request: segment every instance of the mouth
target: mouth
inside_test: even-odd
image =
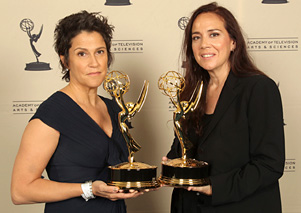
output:
[[[214,56],[216,54],[202,54],[201,57],[204,58],[210,58]]]
[[[101,74],[101,72],[92,72],[87,74],[90,76],[95,76]]]

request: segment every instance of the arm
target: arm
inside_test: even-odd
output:
[[[26,204],[46,202],[52,202],[64,200],[75,197],[79,197],[83,193],[81,187],[81,183],[61,183],[41,178],[42,173],[55,150],[57,146],[60,134],[58,131],[48,126],[38,119],[30,121],[25,130],[23,135],[18,153],[16,157],[15,163],[12,176],[11,187],[11,197],[14,204]],[[133,193],[121,193],[117,187],[107,186],[103,181],[94,181],[92,192],[97,196],[101,196],[113,200],[135,197],[143,193],[131,192]]]
[[[11,189],[11,195],[14,204],[21,204],[43,202],[50,202],[62,200],[81,195],[81,188],[80,184],[74,184],[60,183],[43,179],[41,177],[42,173],[55,150],[58,143],[60,133],[56,130],[48,126],[38,119],[31,120],[25,129],[18,153],[16,157],[15,163],[12,176]]]

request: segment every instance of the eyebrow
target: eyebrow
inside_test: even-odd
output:
[[[212,29],[208,30],[209,32],[214,31],[222,31],[219,29]]]
[[[87,48],[79,47],[78,47],[74,49],[74,51],[79,50],[87,50]],[[107,49],[106,48],[105,46],[103,46],[95,48],[95,50],[103,49]]]
[[[217,29],[211,29],[206,32],[220,31],[221,32],[223,30]],[[200,32],[196,31],[197,32],[192,32],[192,35],[196,34],[200,34]]]

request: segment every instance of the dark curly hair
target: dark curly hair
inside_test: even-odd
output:
[[[98,32],[103,38],[105,42],[107,50],[108,58],[108,68],[112,62],[113,58],[112,54],[110,50],[111,46],[112,34],[113,34],[114,26],[108,24],[108,19],[96,12],[90,13],[86,11],[81,11],[81,12],[74,14],[68,16],[60,20],[59,21],[54,31],[54,39],[55,41],[54,46],[55,50],[59,56],[64,56],[65,60],[64,62],[60,60],[63,75],[62,79],[68,82],[70,81],[70,76],[69,72],[66,68],[69,62],[69,50],[71,47],[71,40],[83,31],[92,32]]]

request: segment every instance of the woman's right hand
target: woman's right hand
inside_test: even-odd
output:
[[[101,181],[94,181],[92,185],[92,190],[94,195],[106,198],[112,201],[117,201],[115,200],[123,199],[134,198],[139,196],[143,194],[145,192],[139,192],[135,190],[129,190],[129,192],[125,193],[117,187],[115,186],[108,186],[105,182]]]

